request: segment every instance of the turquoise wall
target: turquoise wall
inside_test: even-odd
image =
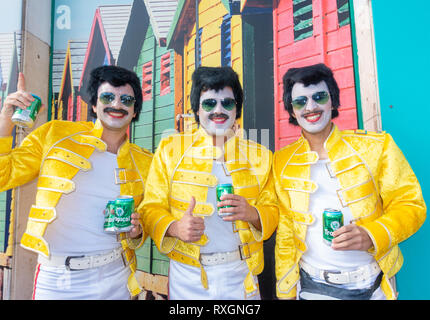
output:
[[[380,101],[382,124],[383,129],[391,134],[409,162],[420,182],[427,205],[430,199],[430,169],[428,164],[430,153],[429,129],[430,93],[429,79],[430,69],[430,1],[424,0],[418,0],[406,2],[401,0],[381,1],[374,0],[372,3]],[[430,278],[427,273],[430,265],[430,227],[427,220],[422,227],[414,236],[399,245],[405,257],[404,264],[397,277],[397,284],[399,293],[399,299],[430,299]]]

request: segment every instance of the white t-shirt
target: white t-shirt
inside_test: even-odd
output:
[[[205,289],[201,283],[201,273],[200,269],[171,259],[169,267],[169,299],[173,300],[182,299],[199,299],[203,300],[224,299],[245,299],[245,295],[243,282],[249,270],[244,259],[223,264],[204,267],[207,276],[209,289]],[[207,202],[212,204],[215,209],[214,213],[210,216],[204,218],[205,229],[205,233],[209,239],[207,245],[201,247],[200,252],[204,253],[227,252],[237,250],[240,243],[240,239],[238,233],[233,233],[233,223],[224,221],[217,213],[216,187],[208,187]],[[222,162],[213,161],[212,174],[218,177],[218,184],[232,183],[232,177],[226,174],[228,168],[223,168]],[[260,300],[260,295],[258,294],[249,299]]]
[[[208,245],[201,247],[201,253],[227,252],[237,250],[240,243],[240,239],[238,233],[233,233],[233,223],[224,221],[218,214],[217,211],[216,187],[209,187],[208,189],[207,202],[212,204],[215,209],[214,213],[210,216],[204,218],[205,229],[205,233],[209,239]],[[226,173],[221,162],[214,161],[213,163],[212,174],[218,178],[218,184],[232,183],[232,179],[230,175],[226,175]]]
[[[310,197],[309,212],[313,215],[315,220],[313,224],[308,227],[306,237],[307,251],[302,255],[301,259],[315,268],[326,270],[351,271],[375,261],[373,256],[366,251],[354,250],[342,251],[334,250],[323,241],[323,235],[322,216],[325,208],[337,209],[343,212],[344,220],[344,225],[350,224],[353,219],[352,213],[348,207],[342,207],[335,191],[341,189],[337,178],[331,178],[325,164],[330,160],[320,160],[311,166],[311,180],[317,183],[318,189]],[[356,283],[352,283],[340,286],[344,288],[352,289],[365,288],[371,286],[377,277],[377,274],[365,282]],[[322,282],[317,279],[313,280]]]
[[[112,250],[116,248],[120,245],[116,239],[116,235],[105,233],[103,229],[104,219],[104,210],[108,201],[113,200],[120,194],[120,186],[115,184],[114,169],[118,167],[117,162],[117,155],[109,152],[101,152],[95,151],[88,160],[92,163],[92,170],[85,172],[80,170],[73,178],[76,187],[74,192],[62,195],[56,207],[57,218],[48,225],[44,237],[50,246],[50,250],[53,255],[75,255],[90,254]]]

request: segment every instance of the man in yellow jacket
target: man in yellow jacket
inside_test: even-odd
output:
[[[145,230],[152,238],[161,252],[170,257],[169,280],[169,299],[260,299],[257,275],[263,271],[263,240],[268,239],[275,229],[278,221],[278,211],[271,170],[272,155],[270,151],[257,143],[234,136],[233,127],[236,119],[240,117],[242,109],[243,93],[237,74],[229,67],[200,67],[193,73],[190,100],[196,121],[200,124],[200,128],[189,134],[176,134],[162,140],[155,153],[148,177],[144,201],[137,211],[143,213]],[[216,189],[219,184],[233,184],[234,194],[224,195],[218,203]],[[227,205],[232,207],[220,208]]]
[[[152,158],[152,153],[128,142],[127,129],[132,120],[136,120],[142,105],[142,96],[139,79],[135,73],[119,67],[103,66],[93,70],[88,85],[93,114],[97,119],[96,123],[88,122],[50,121],[30,133],[17,148],[12,149],[12,130],[14,125],[11,118],[15,107],[23,109],[32,103],[33,96],[25,91],[24,76],[20,73],[17,91],[6,98],[0,116],[0,191],[16,187],[38,178],[36,200],[30,211],[26,229],[21,240],[21,246],[39,254],[35,273],[33,299],[130,299],[130,295],[137,295],[141,291],[134,275],[136,267],[134,248],[141,245],[145,239],[139,217],[135,212],[132,217],[133,228],[129,233],[111,234],[104,232],[104,212],[107,202],[121,195],[133,196],[136,206],[142,201],[147,172]]]
[[[273,170],[277,194],[280,201],[280,216],[275,249],[276,273],[277,281],[276,288],[278,298],[323,299],[397,299],[394,277],[401,267],[403,260],[398,244],[415,233],[425,221],[426,209],[419,183],[404,156],[389,134],[368,132],[361,130],[348,130],[340,131],[332,121],[338,115],[339,99],[339,90],[331,70],[322,63],[301,68],[290,68],[283,77],[284,92],[283,97],[284,105],[290,116],[290,123],[301,126],[302,134],[298,140],[276,152],[274,156]],[[340,210],[343,218],[336,218]]]

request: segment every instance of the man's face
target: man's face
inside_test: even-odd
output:
[[[234,100],[234,95],[231,87],[225,87],[218,91],[212,90],[208,90],[201,93],[198,114],[201,126],[205,129],[208,134],[212,136],[224,136],[228,135],[234,124],[236,117],[236,104]]]
[[[134,92],[132,88],[129,84],[122,86],[116,87],[107,82],[103,82],[98,89],[98,97],[96,106],[93,106],[93,109],[105,129],[116,131],[120,131],[128,127],[131,121],[135,117],[134,108]]]
[[[309,133],[315,134],[324,131],[331,123],[332,109],[332,105],[328,87],[324,80],[319,83],[305,87],[303,83],[295,83],[292,89],[292,95],[293,113],[298,123],[303,130]]]

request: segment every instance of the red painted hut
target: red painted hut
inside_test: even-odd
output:
[[[289,117],[282,101],[282,77],[289,68],[319,63],[324,63],[332,69],[340,90],[340,116],[333,121],[342,129],[357,129],[357,119],[356,100],[354,82],[354,72],[348,0],[327,0],[323,1],[301,0],[274,0],[273,5],[274,47],[274,72],[275,116],[275,148],[279,149],[296,139],[300,134],[300,128],[289,124]]]

